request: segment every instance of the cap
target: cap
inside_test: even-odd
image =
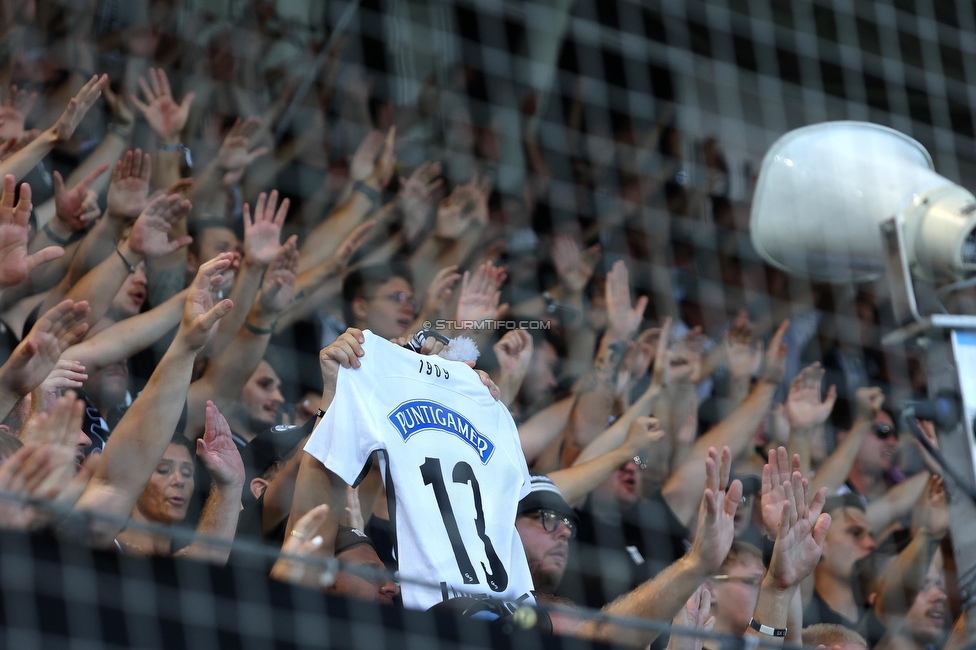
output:
[[[266,430],[261,433],[245,445],[241,452],[246,472],[246,485],[254,478],[260,477],[275,463],[285,458],[296,448],[303,438],[311,433],[314,428],[316,418],[312,418],[302,426],[290,425],[277,425]]]
[[[544,509],[551,510],[569,518],[578,524],[578,517],[574,509],[566,502],[558,488],[549,477],[543,474],[532,474],[531,479],[531,492],[519,502],[518,515]]]
[[[356,546],[366,544],[374,547],[371,540],[363,531],[340,524],[337,532],[334,551],[336,556]]]
[[[755,474],[743,474],[730,477],[730,483],[735,480],[740,480],[743,487],[743,496],[746,497],[761,493],[762,481],[761,477]]]

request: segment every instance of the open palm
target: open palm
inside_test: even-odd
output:
[[[200,459],[218,486],[227,486],[242,485],[245,478],[245,468],[239,451],[236,444],[233,440],[229,425],[212,401],[208,400],[206,408],[206,423],[204,436],[197,440],[197,454]]]

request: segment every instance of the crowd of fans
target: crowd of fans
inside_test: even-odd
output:
[[[467,335],[478,343],[483,382],[514,416],[533,484],[516,521],[538,598],[558,633],[639,645],[668,643],[676,650],[718,647],[716,641],[675,634],[667,641],[648,631],[586,618],[576,605],[739,636],[845,648],[956,648],[964,637],[940,466],[915,444],[885,394],[925,388],[910,359],[902,379],[875,344],[883,306],[864,288],[843,307],[829,290],[793,285],[778,271],[737,258],[742,225],[728,196],[728,167],[715,140],[700,145],[709,183],[698,191],[681,182],[681,136],[666,120],[643,129],[630,123],[596,145],[586,137],[580,97],[567,112],[565,151],[546,150],[539,142],[536,95],[523,102],[520,146],[525,166],[517,189],[496,187],[503,164],[498,126],[464,101],[478,71],[460,70],[452,86],[427,85],[416,106],[396,106],[335,45],[304,96],[279,60],[283,29],[273,3],[255,1],[234,25],[255,42],[234,48],[241,33],[218,21],[183,21],[169,2],[152,2],[138,10],[112,1],[68,4],[7,0],[0,5],[0,328],[0,526],[29,531],[56,527],[65,508],[96,513],[84,540],[96,548],[224,564],[232,560],[232,540],[247,538],[284,549],[270,576],[355,598],[393,604],[400,589],[388,571],[371,580],[343,571],[328,586],[295,556],[332,555],[352,565],[395,570],[394,535],[377,465],[348,496],[334,540],[316,533],[330,513],[303,479],[304,443],[329,403],[339,367],[354,368],[362,329],[403,344],[420,329]],[[704,260],[685,235],[698,227],[717,234]],[[187,545],[153,524],[192,526],[200,535]],[[572,206],[573,219],[554,218],[556,204]],[[938,445],[933,425],[921,422],[930,443]],[[554,179],[554,167],[571,170],[569,179]]]

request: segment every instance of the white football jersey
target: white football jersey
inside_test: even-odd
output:
[[[494,400],[476,372],[463,363],[420,355],[365,331],[360,369],[339,369],[335,398],[304,449],[353,487],[363,479],[370,453],[382,450],[384,475],[394,531],[403,605],[422,610],[454,596],[491,596],[506,602],[511,610],[524,603],[534,604],[532,578],[515,524],[518,501],[530,491],[531,482],[514,421],[504,404]]]

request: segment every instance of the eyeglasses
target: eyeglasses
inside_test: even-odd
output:
[[[557,514],[554,510],[543,509],[532,513],[527,513],[527,516],[540,519],[543,527],[547,532],[551,533],[556,531],[560,522],[564,524],[570,532],[570,537],[575,539],[577,532],[577,528],[575,523],[570,518]]]
[[[760,585],[762,578],[762,574],[758,574],[746,576],[735,576],[724,574],[719,575],[714,575],[709,578],[712,582],[735,582],[756,586]]]
[[[404,292],[399,292],[394,294],[379,296],[379,298],[393,303],[399,306],[400,305],[406,303],[415,311],[417,307],[417,301]]]
[[[884,423],[875,423],[873,426],[874,434],[880,439],[884,440],[897,435],[897,432],[890,426]]]

